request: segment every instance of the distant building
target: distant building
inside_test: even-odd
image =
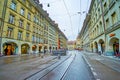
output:
[[[67,44],[68,50],[75,50],[76,48],[76,41],[68,41]]]

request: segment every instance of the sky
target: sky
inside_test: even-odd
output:
[[[48,12],[51,19],[56,22],[63,33],[65,34],[69,41],[77,40],[76,39],[77,37],[79,32],[80,32],[85,18],[87,13],[88,12],[91,1],[92,0],[40,0],[40,3],[44,4],[43,5],[43,9],[47,11]],[[48,6],[49,3],[49,8]]]

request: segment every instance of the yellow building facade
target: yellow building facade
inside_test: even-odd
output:
[[[50,44],[48,43],[49,39],[49,30],[48,30],[51,24],[49,23],[53,21],[49,18],[49,17],[48,13],[42,9],[42,6],[38,1],[34,0],[4,0],[0,1],[0,37],[1,35],[0,40],[1,45],[0,48],[1,54],[5,55],[22,54],[27,54],[39,52],[44,52],[44,50],[46,50],[48,51]],[[56,41],[54,42],[55,46],[57,46],[57,35],[54,35],[56,33],[58,33],[57,30],[57,29],[53,24],[54,31],[56,32],[53,35],[54,39],[52,42]]]

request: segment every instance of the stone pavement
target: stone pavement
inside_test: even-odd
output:
[[[95,53],[88,52],[82,51],[82,54],[83,52],[85,56],[91,59],[94,59],[105,65],[114,70],[118,72],[120,72],[120,59],[116,57],[112,56],[99,55]]]
[[[1,57],[0,60],[0,76],[3,76],[1,77],[0,78],[0,80],[25,80],[23,79],[30,75],[37,72],[37,71],[41,70],[46,67],[53,63],[56,63],[54,62],[58,61],[57,56],[51,56],[50,54],[46,54],[46,56],[45,54],[43,58],[42,55],[29,55],[13,56],[9,56]]]
[[[50,54],[44,54],[46,55],[40,54],[23,54],[21,55],[17,55],[5,56],[1,56],[0,59],[0,65],[4,64],[8,64],[20,61],[23,61],[36,58],[41,58],[50,56]]]

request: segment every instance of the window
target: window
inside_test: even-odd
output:
[[[10,8],[14,10],[16,10],[16,3],[12,1],[11,5],[10,3]]]
[[[26,0],[21,0],[24,2],[26,2]]]
[[[11,14],[10,13],[9,19],[9,23],[14,24],[14,22],[15,16]]]
[[[106,19],[106,28],[110,27],[109,26],[109,19],[110,18]]]
[[[117,21],[117,16],[115,12],[111,15],[112,17],[112,24],[115,24]]]
[[[32,6],[29,2],[28,7],[31,8],[32,8]]]
[[[34,33],[36,29],[34,28],[36,27],[33,27],[33,31]]]
[[[8,26],[7,35],[5,35],[9,38],[13,38],[13,28],[9,27]]]
[[[26,33],[26,39],[28,42],[30,34],[28,33]]]
[[[100,8],[98,8],[98,13],[100,16],[101,13]]]
[[[41,40],[39,36],[39,43],[41,43]]]
[[[36,27],[35,32],[38,33],[38,29]]]
[[[22,15],[24,15],[24,10],[25,9],[21,8],[20,13]]]
[[[36,22],[36,17],[34,15],[34,20],[32,21]]]
[[[36,41],[35,40],[35,36],[33,34],[32,36],[32,42]]]
[[[36,20],[37,25],[39,21],[37,17]]]
[[[104,6],[104,10],[108,9],[107,8],[107,3],[105,1]]]
[[[23,28],[23,20],[20,19],[19,23],[19,27]]]
[[[22,40],[22,31],[18,31],[18,40]]]
[[[36,42],[39,42],[39,38],[37,36],[36,38]]]
[[[29,12],[27,17],[30,21],[31,15],[31,14]]]
[[[31,24],[27,23],[26,30],[30,30],[30,25]]]
[[[102,22],[100,20],[100,32],[101,34],[104,30],[103,25],[102,27]]]

